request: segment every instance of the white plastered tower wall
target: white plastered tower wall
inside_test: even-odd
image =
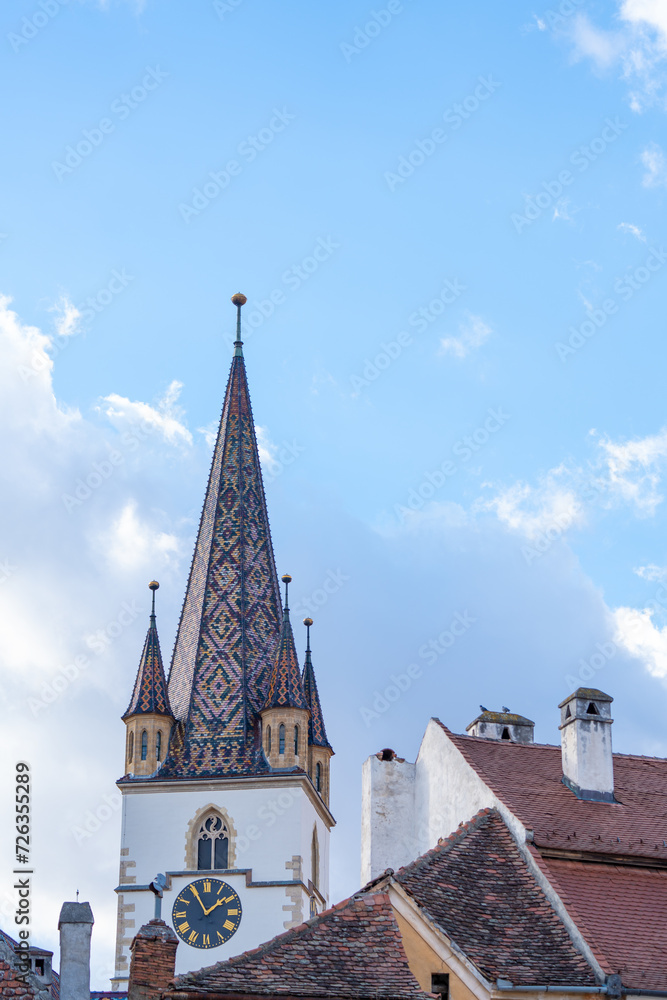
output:
[[[314,906],[319,913],[329,902],[328,871],[329,840],[333,819],[305,775],[276,775],[269,778],[232,779],[161,782],[119,782],[123,797],[116,960],[112,989],[124,989],[127,985],[131,941],[140,927],[155,916],[155,897],[149,886],[159,872],[169,876],[162,902],[162,919],[173,928],[172,907],[179,892],[194,879],[209,875],[227,882],[240,896],[244,914],[238,930],[224,945],[204,952],[179,941],[176,959],[176,974],[192,971],[251,949],[309,918]],[[212,806],[226,819],[230,835],[228,869],[201,871],[194,867],[191,838],[196,838],[199,822]],[[315,830],[319,847],[319,887],[315,889],[312,868],[312,845]]]

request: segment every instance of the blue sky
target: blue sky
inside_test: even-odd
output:
[[[10,0],[0,12],[3,159],[0,193],[1,393],[0,680],[5,708],[4,760],[27,756],[35,771],[38,924],[41,940],[55,944],[58,905],[79,887],[97,916],[94,977],[100,987],[109,973],[114,929],[119,816],[78,842],[75,832],[112,792],[123,762],[121,722],[147,624],[149,579],[160,579],[159,624],[165,657],[170,655],[231,354],[234,291],[245,292],[245,349],[279,572],[292,572],[296,599],[312,610],[314,659],[333,746],[333,894],[337,900],[358,887],[360,763],[386,744],[412,759],[431,714],[461,732],[483,704],[508,705],[536,720],[538,740],[558,741],[556,704],[583,680],[615,695],[615,747],[626,752],[665,754],[666,617],[664,341],[667,17],[661,0],[460,5],[423,0],[315,4],[236,0],[197,4]],[[458,616],[471,624],[433,663],[426,649]],[[412,663],[420,672],[395,702],[384,695]],[[92,475],[101,481],[79,502],[74,490]],[[78,655],[88,663],[66,673]]]

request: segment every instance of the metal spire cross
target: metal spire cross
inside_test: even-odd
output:
[[[158,588],[159,590],[159,583],[154,580],[149,583],[149,588],[152,592],[152,600],[151,619],[154,620],[155,618],[155,595]]]
[[[310,640],[310,629],[313,624],[313,620],[308,617],[303,620],[303,624],[307,627],[307,642],[306,653],[311,653]]]
[[[282,581],[285,585],[285,598],[284,611],[289,612],[288,595],[288,589],[289,585],[292,581],[292,577],[288,574],[282,575]]]

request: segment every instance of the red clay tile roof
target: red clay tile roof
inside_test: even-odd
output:
[[[561,746],[512,743],[454,734],[436,719],[473,768],[528,829],[534,830],[534,843],[540,847],[667,860],[667,759],[614,754],[615,794],[619,804],[600,803],[580,800],[562,783]]]
[[[508,979],[516,985],[596,985],[595,977],[588,963],[575,948],[566,930],[528,868],[503,820],[495,810],[484,810],[440,845],[396,873],[395,880],[406,889],[424,911],[467,956],[485,977],[493,982],[498,978]]]
[[[165,996],[194,993],[223,994],[231,993],[346,998],[390,997],[399,1000],[433,1000],[431,994],[422,992],[408,965],[400,933],[388,896],[382,892],[351,898],[304,924],[277,937],[259,948],[197,972],[177,977]]]
[[[620,974],[624,987],[652,990],[667,990],[667,870],[550,859],[542,859],[542,866],[588,942],[593,943],[596,957],[607,974]]]

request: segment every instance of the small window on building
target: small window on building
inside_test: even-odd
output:
[[[266,746],[266,752],[270,754],[271,750],[271,727],[269,726],[267,727]]]
[[[449,973],[439,973],[431,975],[431,991],[429,992],[439,995],[444,1000],[449,1000]]]
[[[570,718],[571,716],[571,711],[569,706],[567,706],[565,716],[565,718]]]
[[[162,758],[162,731],[158,730],[156,737],[156,760],[159,762]]]
[[[285,727],[282,723],[279,728],[279,754],[282,755],[285,753]]]
[[[322,768],[321,763],[318,762],[316,766],[315,773],[315,786],[317,791],[320,792],[322,784]]]
[[[43,958],[36,958],[34,971],[37,976],[43,977],[45,973],[45,962]]]
[[[229,846],[228,831],[221,817],[217,815],[209,815],[202,824],[199,831],[197,847],[197,868],[201,870],[224,869],[228,868]]]
[[[511,738],[510,733],[508,727],[504,727],[502,731],[502,736],[500,737],[504,740],[511,740]]]
[[[133,759],[134,747],[134,733],[130,731],[128,739],[128,763],[132,763]]]
[[[148,735],[146,730],[143,730],[141,737],[141,760],[143,761],[147,759],[148,741]]]
[[[587,714],[594,715],[598,715],[599,713],[595,705],[591,702],[588,706],[587,710]]]
[[[298,757],[299,751],[299,729],[298,725],[294,727],[294,752]]]

